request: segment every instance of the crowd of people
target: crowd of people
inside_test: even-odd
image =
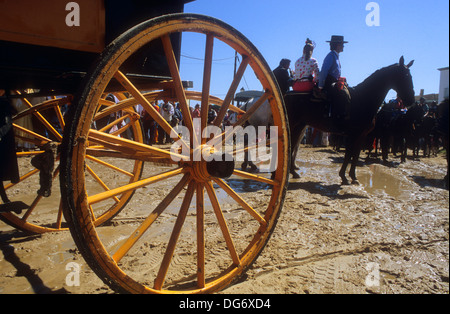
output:
[[[306,39],[302,55],[295,63],[295,72],[290,69],[291,60],[287,59],[282,59],[278,67],[274,70],[274,74],[280,86],[282,93],[285,94],[292,87],[294,91],[303,92],[313,91],[316,86],[318,91],[327,90],[334,83],[345,80],[341,75],[341,66],[339,58],[339,54],[344,51],[344,44],[349,42],[344,40],[344,36],[333,35],[330,41],[326,41],[330,44],[330,51],[324,59],[321,70],[319,70],[319,64],[317,60],[312,57],[316,44],[308,38]]]
[[[170,136],[151,116],[148,112],[143,109],[141,105],[138,105],[136,109],[141,117],[145,139],[145,143],[150,145],[157,144],[162,144],[173,143],[173,140]],[[182,110],[179,103],[173,103],[169,101],[162,101],[158,102],[156,101],[151,103],[152,105],[170,125],[173,129],[179,125],[184,125]],[[226,114],[223,121],[220,126],[223,128],[226,126],[232,125],[237,119],[237,114],[230,110]],[[208,109],[208,114],[207,123],[210,125],[214,124],[218,114],[218,112],[211,104]],[[192,119],[200,119],[201,115],[201,109],[200,104],[196,104],[195,107],[190,106],[189,108]]]
[[[326,41],[330,44],[330,51],[325,58],[320,71],[318,61],[312,57],[316,45],[311,39],[307,38],[304,46],[302,55],[295,63],[295,71],[290,70],[291,59],[282,59],[278,67],[273,71],[283,95],[287,93],[292,86],[293,92],[309,93],[313,93],[313,96],[320,100],[330,100],[336,108],[340,116],[337,118],[349,119],[350,98],[350,94],[346,80],[346,78],[341,76],[341,64],[338,55],[344,51],[344,44],[349,43],[344,40],[344,36],[337,35],[333,35],[330,41]]]

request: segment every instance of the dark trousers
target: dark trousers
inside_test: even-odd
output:
[[[333,117],[341,118],[350,116],[351,106],[351,99],[347,84],[345,84],[342,88],[338,86],[338,80],[328,74],[325,84],[324,88],[327,93],[329,99],[331,103],[331,113]]]

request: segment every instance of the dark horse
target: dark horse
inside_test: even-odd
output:
[[[447,189],[449,188],[449,176],[448,172],[449,154],[449,100],[448,98],[439,104],[438,109],[438,116],[437,131],[439,135],[440,135],[442,139],[443,145],[446,151],[447,165],[447,173],[444,179],[444,184]]]
[[[414,92],[412,79],[409,69],[413,62],[405,65],[403,55],[398,63],[378,70],[357,86],[350,90],[351,97],[350,120],[335,119],[328,116],[329,105],[326,101],[316,102],[310,96],[293,93],[286,94],[285,99],[291,135],[291,172],[295,179],[299,177],[295,170],[295,158],[297,154],[303,130],[308,125],[327,132],[346,135],[347,140],[344,161],[339,173],[343,184],[349,184],[345,174],[347,166],[351,161],[351,166],[349,174],[352,180],[352,184],[359,184],[355,172],[361,149],[367,135],[374,127],[376,115],[389,90],[393,89],[408,107],[414,103]]]
[[[414,143],[419,141],[414,139],[418,129],[418,126],[423,120],[425,113],[421,105],[416,104],[412,106],[405,112],[400,111],[392,107],[392,104],[387,104],[382,107],[376,117],[375,130],[371,132],[372,136],[376,136],[380,141],[382,153],[382,159],[384,163],[388,164],[388,154],[390,147],[391,139],[393,139],[393,147],[394,154],[400,153],[401,163],[406,162],[408,144],[414,149]],[[413,159],[415,156],[415,148],[414,150]]]

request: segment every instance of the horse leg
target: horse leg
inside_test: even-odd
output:
[[[294,176],[292,177],[296,179],[301,177],[299,175],[295,170],[299,168],[296,165],[296,158],[300,144],[305,126],[301,125],[302,126],[293,127],[291,130],[291,162],[290,173]]]
[[[249,163],[249,159],[248,144],[248,135],[246,134],[244,134],[244,161],[241,166],[241,170],[244,171],[246,171]]]
[[[348,165],[350,161],[351,157],[350,149],[347,147],[345,152],[344,161],[339,172],[339,176],[341,177],[342,181],[341,185],[349,185],[349,182],[346,177],[345,173]]]
[[[346,140],[345,146],[346,146],[344,159],[343,163],[339,172],[339,176],[341,177],[342,181],[341,185],[349,185],[349,181],[347,179],[345,174],[346,172],[347,167],[351,159],[354,145],[354,140],[349,137]]]
[[[242,171],[246,171],[248,163],[248,153],[246,150],[244,153],[244,161],[241,165],[241,169]]]
[[[348,165],[351,161],[351,166],[349,174],[352,180],[352,184],[357,184],[357,180],[355,174],[356,163],[357,163],[359,156],[362,144],[361,139],[365,140],[365,137],[360,137],[355,139],[354,137],[348,137],[346,144],[346,150],[343,164],[339,173],[342,180],[342,185],[349,185],[349,181],[347,179],[345,173]]]
[[[401,163],[402,163],[406,162],[407,152],[407,146],[406,139],[404,138],[402,138],[400,144]]]
[[[380,140],[381,152],[383,164],[384,163],[386,164],[388,161],[389,140],[389,137],[386,136],[382,136]]]
[[[353,179],[351,183],[355,185],[359,185],[360,184],[356,176],[356,167],[359,160],[360,155],[363,145],[363,144],[366,140],[367,133],[363,133],[356,138],[351,146],[351,167],[349,173],[350,178]]]
[[[249,145],[249,141],[248,134],[244,134],[244,161],[241,165],[241,170],[243,171],[247,171],[247,167],[250,167],[250,172],[257,172],[258,168],[252,161],[250,153],[248,149]],[[252,143],[250,144],[255,144],[253,143]]]
[[[356,176],[356,169],[357,163],[359,159],[360,153],[360,149],[357,149],[355,148],[352,155],[351,161],[351,165],[349,173],[349,175],[352,180],[351,184],[355,185],[359,185],[360,184]]]

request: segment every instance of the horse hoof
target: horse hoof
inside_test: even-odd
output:
[[[342,185],[350,185],[348,180],[343,180],[341,184]]]
[[[295,172],[291,172],[293,176],[294,179],[296,179],[300,178],[300,175],[299,174]]]
[[[360,185],[360,182],[356,179],[351,181],[353,182],[350,184],[355,185]]]

